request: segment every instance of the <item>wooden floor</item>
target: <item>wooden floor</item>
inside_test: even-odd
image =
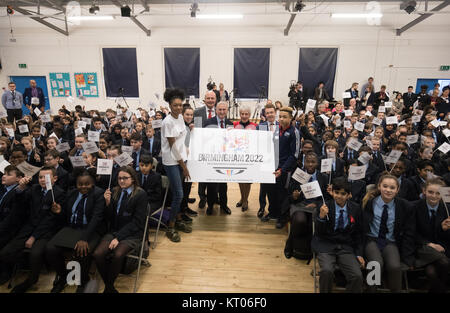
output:
[[[258,207],[259,184],[253,184],[249,200],[249,210],[244,213],[234,205],[240,200],[239,184],[228,184],[228,205],[232,211],[232,215],[226,215],[215,210],[212,216],[206,216],[205,210],[198,209],[198,201],[197,184],[194,184],[191,193],[191,197],[197,197],[197,202],[189,206],[200,213],[193,221],[193,232],[189,234],[181,233],[181,242],[173,243],[166,238],[164,232],[160,232],[157,248],[150,251],[149,260],[152,266],[142,268],[138,286],[138,292],[234,292],[238,293],[255,292],[313,292],[313,279],[310,273],[313,266],[294,258],[286,259],[283,253],[284,245],[287,235],[287,229],[277,230],[274,221],[263,223],[256,217]],[[41,274],[39,282],[30,292],[50,292],[55,273]],[[116,282],[116,288],[121,292],[133,292],[134,276],[120,275]],[[65,292],[74,292],[76,287],[66,287]],[[5,285],[0,286],[0,292],[9,292]],[[99,290],[103,292],[103,282]],[[21,276],[16,280],[20,282]]]

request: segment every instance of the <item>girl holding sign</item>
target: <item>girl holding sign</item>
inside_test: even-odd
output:
[[[98,244],[105,230],[105,226],[103,218],[105,207],[105,200],[103,196],[103,190],[95,186],[95,171],[89,171],[79,168],[73,171],[76,178],[76,189],[69,192],[63,204],[57,204],[56,214],[61,217],[61,221],[64,226],[48,243],[46,247],[46,257],[49,263],[56,272],[57,276],[51,293],[58,293],[62,291],[67,284],[67,276],[68,272],[65,265],[64,252],[71,252],[75,255],[75,260],[81,264],[81,284],[77,288],[77,292],[82,292],[86,284],[89,280],[89,271],[91,260],[91,254]]]
[[[123,262],[127,254],[134,249],[134,251],[139,251],[141,243],[147,212],[148,199],[147,194],[139,185],[136,173],[130,166],[120,168],[118,176],[118,186],[112,190],[109,189],[105,191],[104,196],[106,205],[105,216],[107,223],[109,226],[107,234],[101,240],[93,254],[98,270],[105,284],[105,288],[104,293],[117,293],[114,283],[123,265]]]
[[[412,268],[414,264],[415,236],[414,230],[415,222],[414,212],[408,202],[397,196],[399,189],[399,184],[396,176],[385,174],[379,178],[377,188],[367,193],[364,198],[362,203],[363,213],[363,230],[365,238],[365,254],[368,262],[375,261],[380,265],[380,269],[387,272],[388,284],[391,292],[400,292],[402,285],[402,277],[401,262]],[[377,286],[370,286],[371,291],[375,291]]]
[[[445,183],[440,179],[433,178],[426,181],[424,189],[424,198],[416,202],[414,208],[416,215],[416,256],[415,267],[425,267],[425,272],[430,284],[429,292],[446,292],[446,284],[448,273],[450,268],[448,255],[450,255],[450,219],[447,214],[446,208],[441,200],[440,187],[445,187]]]

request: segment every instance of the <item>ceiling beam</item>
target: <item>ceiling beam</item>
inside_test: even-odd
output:
[[[151,30],[146,28],[135,16],[130,16],[130,19],[140,28],[145,32],[147,36],[151,36]],[[113,4],[114,4],[121,9],[122,5],[118,0],[111,0]]]
[[[284,36],[288,36],[290,29],[293,23],[295,18],[296,18],[297,14],[291,14],[289,21],[285,29],[284,30]]]
[[[37,22],[42,24],[66,36],[70,36],[69,35],[67,23],[66,21],[65,25],[65,30],[62,29],[58,27],[53,24],[46,21],[43,18],[31,16],[30,18],[36,21]],[[14,10],[24,15],[33,15],[29,11],[22,8],[16,6],[12,6]]]
[[[425,13],[411,22],[399,29],[396,29],[396,35],[399,36],[404,32],[409,29],[426,19],[433,15],[433,13]],[[450,0],[448,0],[443,2],[434,8],[429,11],[430,12],[436,12],[446,7],[450,4]]]

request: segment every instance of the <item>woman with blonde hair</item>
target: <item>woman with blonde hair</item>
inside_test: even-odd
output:
[[[244,105],[239,108],[240,117],[240,121],[233,122],[234,129],[256,130],[257,124],[250,121],[251,110],[248,105]],[[242,207],[242,211],[244,212],[248,210],[248,199],[251,187],[251,183],[239,183],[240,193],[241,193],[241,197],[240,201],[236,205],[236,207]]]

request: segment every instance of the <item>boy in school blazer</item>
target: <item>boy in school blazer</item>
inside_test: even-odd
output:
[[[65,195],[63,190],[55,184],[57,178],[55,169],[51,167],[43,167],[39,172],[39,183],[27,188],[27,184],[31,181],[31,177],[25,177],[20,180],[17,190],[18,206],[29,212],[28,218],[17,234],[0,252],[0,261],[5,263],[14,264],[23,253],[25,248],[29,250],[29,260],[31,272],[26,280],[12,289],[11,293],[22,293],[26,291],[38,281],[39,276],[44,260],[45,247],[47,243],[59,229],[57,217],[54,212],[56,204],[60,204],[64,202]],[[52,190],[47,190],[45,179],[45,175],[50,175],[50,179],[52,184]]]
[[[360,267],[364,266],[362,239],[362,213],[359,205],[350,201],[351,196],[351,188],[349,182],[342,178],[337,178],[333,181],[332,194],[333,200],[328,201],[319,208],[316,209],[315,228],[315,233],[312,240],[311,247],[318,255],[318,259],[320,267],[320,293],[331,292],[333,284],[334,270],[335,265],[337,264],[345,276],[347,284],[346,288],[347,292],[358,293],[362,292],[363,278]]]
[[[149,155],[142,155],[139,161],[139,166],[140,170],[137,174],[139,183],[140,183],[142,189],[144,189],[147,193],[150,205],[152,210],[159,208],[162,203],[162,184],[161,175],[153,171],[153,158]]]

